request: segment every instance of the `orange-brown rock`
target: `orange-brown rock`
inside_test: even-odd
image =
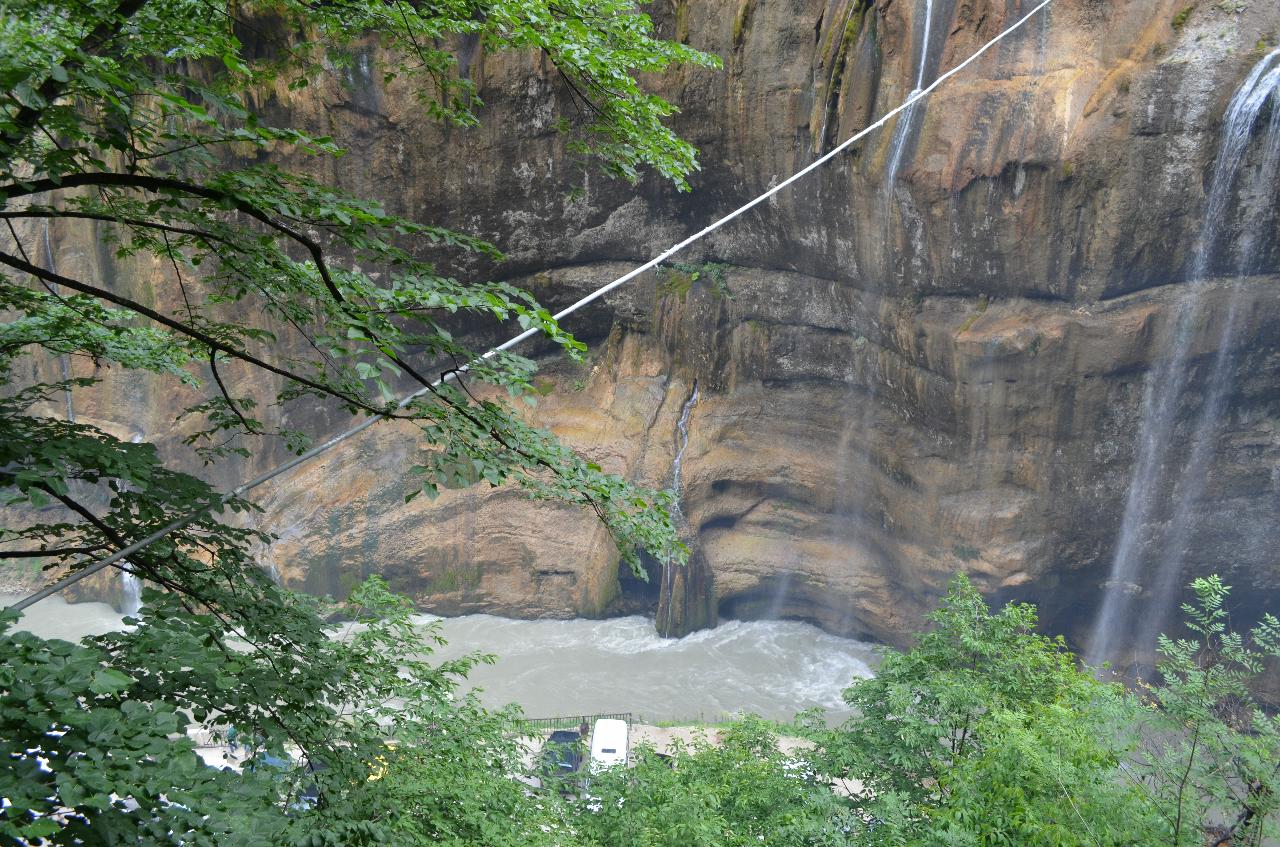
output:
[[[1200,297],[1185,415],[1193,417],[1233,282],[1188,283],[1222,111],[1264,41],[1280,29],[1280,7],[1254,2],[1239,12],[1204,3],[1175,31],[1175,0],[1057,0],[1044,15],[928,98],[892,193],[882,183],[892,128],[693,248],[682,262],[726,264],[722,282],[710,269],[653,274],[567,322],[594,349],[589,364],[543,363],[555,387],[532,414],[586,455],[647,485],[669,485],[679,415],[697,379],[681,496],[689,541],[706,565],[720,614],[803,616],[834,630],[899,641],[960,568],[992,594],[1039,601],[1050,626],[1082,635],[1105,580],[1132,468],[1144,376],[1161,355],[1179,298]],[[376,52],[360,58],[342,82],[262,95],[277,117],[334,133],[352,152],[318,174],[413,217],[441,221],[496,241],[511,258],[499,271],[563,305],[785,177],[902,100],[914,84],[920,5],[903,0],[661,0],[650,7],[666,33],[725,56],[724,71],[684,71],[653,83],[683,109],[676,126],[702,149],[703,168],[687,196],[649,179],[633,189],[580,169],[552,119],[568,96],[537,56],[463,55],[487,105],[482,127],[445,130],[431,123],[407,91],[380,86]],[[618,575],[617,554],[589,515],[529,503],[510,490],[469,489],[404,504],[414,438],[388,423],[286,478],[263,494],[264,524],[281,538],[264,554],[292,585],[336,593],[366,573],[380,572],[429,610],[520,615],[597,615],[657,599]],[[1260,246],[1263,275],[1245,280],[1239,356],[1188,560],[1273,598],[1280,587],[1276,509],[1280,478],[1280,237]],[[178,400],[134,379],[85,394],[81,414],[123,434],[141,429],[172,447]],[[935,65],[951,68],[1032,5],[1014,0],[935,0]],[[59,232],[64,249],[98,262],[90,232]],[[160,289],[154,268],[118,275],[121,285]],[[321,432],[344,423],[317,410],[289,410]],[[252,464],[257,471],[283,456],[268,450]],[[1183,426],[1168,461],[1188,449]],[[244,467],[217,472],[228,485]]]

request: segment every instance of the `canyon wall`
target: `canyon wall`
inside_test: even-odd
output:
[[[1277,40],[1280,7],[1260,1],[1228,4],[1166,0],[1055,0],[1051,7],[919,105],[904,130],[880,129],[826,167],[689,250],[674,266],[640,279],[565,322],[593,351],[583,366],[539,354],[549,390],[530,416],[600,464],[649,486],[670,486],[680,416],[691,396],[680,499],[694,570],[639,582],[619,574],[617,553],[590,514],[528,502],[517,491],[474,488],[404,504],[415,439],[386,423],[275,483],[261,495],[264,525],[280,537],[263,555],[291,586],[338,594],[366,573],[381,573],[428,610],[531,616],[596,615],[657,608],[662,590],[678,583],[679,629],[723,617],[803,617],[833,631],[900,643],[960,569],[992,596],[1039,602],[1047,626],[1085,644],[1105,590],[1142,597],[1157,556],[1124,586],[1109,580],[1144,423],[1143,389],[1188,308],[1187,377],[1160,461],[1175,470],[1203,439],[1211,459],[1186,510],[1171,506],[1178,491],[1161,492],[1140,531],[1157,535],[1181,514],[1186,574],[1219,571],[1253,609],[1280,598],[1280,241],[1273,216],[1246,278],[1235,277],[1245,211],[1277,203],[1253,183],[1260,153],[1248,152],[1205,280],[1192,279],[1223,111],[1244,76]],[[486,103],[481,127],[444,129],[432,123],[408,91],[379,82],[386,57],[370,50],[332,83],[261,95],[272,116],[336,135],[351,151],[336,162],[296,163],[412,218],[441,222],[495,241],[510,257],[503,266],[465,269],[515,280],[561,306],[643,261],[805,165],[955,64],[1032,7],[1016,0],[934,0],[926,33],[923,0],[658,0],[649,7],[663,34],[723,56],[723,71],[685,70],[650,82],[681,108],[675,127],[700,148],[703,166],[685,195],[651,178],[632,188],[582,167],[554,126],[569,96],[539,56],[461,54]],[[178,394],[159,396],[146,383],[110,383],[78,399],[81,417],[123,434],[142,431],[176,453]],[[1196,426],[1230,314],[1237,316],[1222,414],[1209,433]],[[91,230],[57,232],[64,261],[101,262]],[[284,457],[275,447],[248,464],[212,472],[224,484]],[[332,412],[290,409],[318,432],[343,424]],[[160,268],[132,269],[131,281],[163,274]]]

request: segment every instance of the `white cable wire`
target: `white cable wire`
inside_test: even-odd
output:
[[[558,321],[611,292],[769,199],[823,165],[912,105],[927,96],[947,80],[958,73],[1050,4],[1053,0],[1043,0],[1040,4],[985,44],[963,62],[940,76],[928,86],[914,92],[904,102],[782,182],[629,272],[592,292],[553,316]],[[227,500],[240,495],[322,454],[380,421],[382,417],[371,417],[269,471],[247,481],[198,511],[174,521],[140,540],[103,559],[89,565],[11,605],[8,609],[20,611],[76,582],[113,564],[192,522],[202,515],[223,505]],[[469,363],[404,398],[395,407],[401,409],[445,382],[469,370]],[[476,361],[486,360],[517,345],[541,331],[537,328],[531,328],[482,354]]]

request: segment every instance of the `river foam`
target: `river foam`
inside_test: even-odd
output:
[[[813,707],[829,710],[832,720],[848,715],[839,693],[856,678],[870,676],[875,654],[871,645],[830,635],[808,624],[789,621],[732,621],[676,639],[658,638],[651,620],[638,616],[601,620],[584,619],[524,621],[476,615],[442,620],[442,631],[449,643],[438,655],[451,657],[475,649],[497,654],[496,665],[477,667],[470,677],[489,706],[518,701],[530,717],[606,712],[632,712],[649,721],[715,719],[738,712],[749,712],[776,719],[789,719],[798,711]]]
[[[496,654],[497,664],[476,666],[468,683],[479,690],[481,700],[491,708],[518,702],[530,718],[606,712],[629,712],[648,721],[717,720],[727,715],[749,712],[776,719],[789,719],[798,711],[816,706],[827,710],[832,721],[848,715],[839,694],[854,678],[870,676],[875,654],[871,645],[830,635],[808,624],[789,621],[733,621],[677,639],[658,638],[651,620],[637,616],[600,620],[515,620],[480,614],[444,619],[421,615],[421,622],[438,621],[448,644],[434,651],[437,658],[451,658],[475,651]],[[43,637],[72,640],[122,627],[122,616],[104,603],[68,603],[55,596],[36,605],[25,614],[18,625]],[[19,598],[0,594],[0,603],[9,604]]]

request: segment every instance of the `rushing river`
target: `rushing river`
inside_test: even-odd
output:
[[[870,675],[875,653],[869,644],[833,636],[807,624],[785,621],[725,622],[721,626],[677,639],[659,639],[651,621],[638,616],[605,620],[515,620],[483,615],[442,619],[442,630],[449,643],[435,654],[443,659],[474,651],[496,654],[497,664],[476,666],[469,679],[488,706],[518,702],[529,717],[608,712],[630,712],[647,721],[714,720],[736,712],[750,712],[777,719],[789,719],[799,710],[816,706],[829,710],[831,720],[847,715],[839,692],[855,678]],[[105,603],[68,604],[55,596],[31,608],[18,625],[41,636],[73,639],[118,627],[122,617]],[[0,596],[0,603],[12,603],[16,597]]]

